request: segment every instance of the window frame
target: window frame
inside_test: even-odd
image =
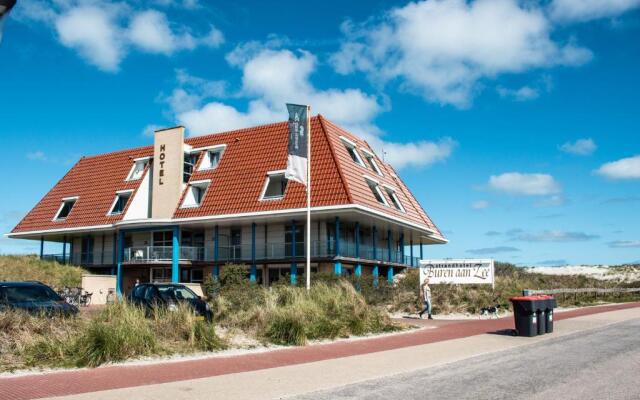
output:
[[[142,158],[137,158],[133,160],[133,164],[126,178],[125,177],[125,181],[134,181],[142,179],[145,170],[150,161],[151,157],[140,157]],[[142,162],[143,166],[142,171],[139,177],[135,178],[134,179],[133,175],[136,170],[136,166]]]
[[[277,171],[271,171],[267,172],[265,182],[263,186],[259,200],[262,201],[271,201],[284,199],[286,195],[287,190],[289,186],[288,181],[285,176],[286,170],[279,170]],[[265,197],[270,181],[273,176],[279,176],[281,175],[286,182],[284,189],[281,196],[275,196]]]
[[[365,175],[363,175],[364,178],[367,185],[370,189],[374,198],[378,204],[381,204],[387,207],[389,207],[390,206],[380,187],[381,186],[379,180],[378,182],[375,178]],[[382,200],[382,202],[380,202],[373,192],[375,191],[378,194]]]
[[[205,159],[203,159],[198,166],[197,171],[206,171],[215,170],[219,165],[222,159],[224,153],[226,149],[226,144],[222,144],[218,145],[210,146],[193,149],[191,152],[203,152],[204,157],[210,157],[210,153],[218,153],[220,154],[218,163],[213,167],[210,163],[208,167],[203,167]]]
[[[205,180],[200,180],[189,182],[187,187],[187,191],[184,196],[181,203],[180,208],[197,208],[201,206],[208,191],[211,184],[211,179],[203,179]],[[194,204],[184,204],[187,200],[189,195],[194,188],[198,188],[198,189],[203,191],[200,198],[199,202],[196,201],[195,195],[191,194],[195,202]]]
[[[366,149],[361,147],[361,150],[364,155],[364,156],[369,164],[376,174],[382,177],[384,177],[384,175],[378,164],[376,160],[376,157],[374,153]]]
[[[79,198],[79,196],[68,196],[70,197],[65,197],[61,199],[61,204],[58,209],[53,219],[53,221],[63,221],[67,219],[71,213],[73,209]],[[60,217],[60,213],[61,213],[66,203],[70,203],[68,202],[72,202],[72,204],[66,216],[62,217]]]
[[[343,136],[340,136],[340,139],[348,152],[354,163],[366,169],[367,167],[358,150],[356,143],[350,140]],[[357,160],[353,160],[353,158],[351,155],[351,150],[355,156]]]
[[[134,189],[125,189],[127,190],[122,190],[116,191],[116,195],[107,214],[109,216],[115,216],[124,214],[125,211],[133,194]],[[114,212],[114,209],[121,195],[125,195],[126,193],[128,196],[127,202],[125,203],[123,208],[122,211],[116,212]]]
[[[398,190],[395,188],[391,186],[384,184],[382,185],[387,193],[392,204],[395,209],[401,212],[406,213],[406,209],[404,207],[402,203],[397,195]]]

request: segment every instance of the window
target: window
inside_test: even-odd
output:
[[[354,162],[364,167],[365,167],[365,165],[358,151],[357,150],[355,143],[351,141],[344,137],[340,137],[348,152]]]
[[[196,163],[198,158],[198,153],[185,153],[184,156],[183,183],[187,183],[191,177],[192,174]]]
[[[148,156],[147,158],[137,159],[134,160],[134,163],[125,181],[131,181],[141,179],[145,169],[149,161]]]
[[[370,178],[365,177],[365,179],[374,196],[379,203],[388,206],[388,204],[380,189],[378,182]]]
[[[152,283],[156,283],[171,282],[171,268],[151,268],[151,279],[150,279]],[[151,292],[147,291],[147,296],[153,293],[155,288],[153,286],[149,286]]]
[[[198,170],[206,170],[215,169],[218,165],[222,157],[222,154],[227,145],[218,145],[211,147],[207,148],[203,148],[204,152],[203,159],[199,166]],[[202,149],[193,149],[195,152]]]
[[[385,189],[394,207],[398,210],[402,212],[406,212],[400,201],[398,197],[395,189],[391,187],[385,185]]]
[[[111,215],[115,215],[122,214],[125,209],[129,199],[132,193],[132,190],[117,192],[116,197],[113,204],[110,212],[108,213]]]
[[[284,197],[285,192],[287,184],[287,180],[285,177],[284,171],[280,171],[276,172],[268,172],[267,177],[261,198],[263,200],[279,199]]]
[[[368,163],[372,170],[376,172],[379,176],[383,176],[383,174],[378,165],[375,159],[375,158],[374,154],[368,151],[369,150],[362,149],[362,151]]]
[[[62,203],[56,214],[56,215],[53,220],[62,220],[66,219],[71,212],[76,201],[77,201],[78,197],[70,197],[68,198],[64,198],[62,199]]]
[[[173,242],[173,231],[154,231],[153,234],[153,247],[171,247]]]
[[[189,185],[182,204],[181,208],[199,207],[203,200],[205,194],[210,183],[210,180],[203,180],[199,181],[192,181]]]

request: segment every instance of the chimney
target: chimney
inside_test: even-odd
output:
[[[154,146],[152,196],[151,213],[152,218],[172,218],[181,196],[183,185],[184,153],[184,127],[179,126],[175,127],[154,131]]]

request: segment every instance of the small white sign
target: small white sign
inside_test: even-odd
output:
[[[420,260],[420,282],[424,282],[424,279],[428,277],[431,284],[489,284],[494,285],[494,260],[490,259],[436,259],[432,260]]]

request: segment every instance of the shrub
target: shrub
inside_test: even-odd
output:
[[[35,280],[56,288],[63,287],[77,287],[81,285],[82,274],[88,272],[81,268],[68,265],[64,265],[51,261],[44,261],[35,256],[6,256],[2,255],[0,258],[0,281],[18,281]]]

